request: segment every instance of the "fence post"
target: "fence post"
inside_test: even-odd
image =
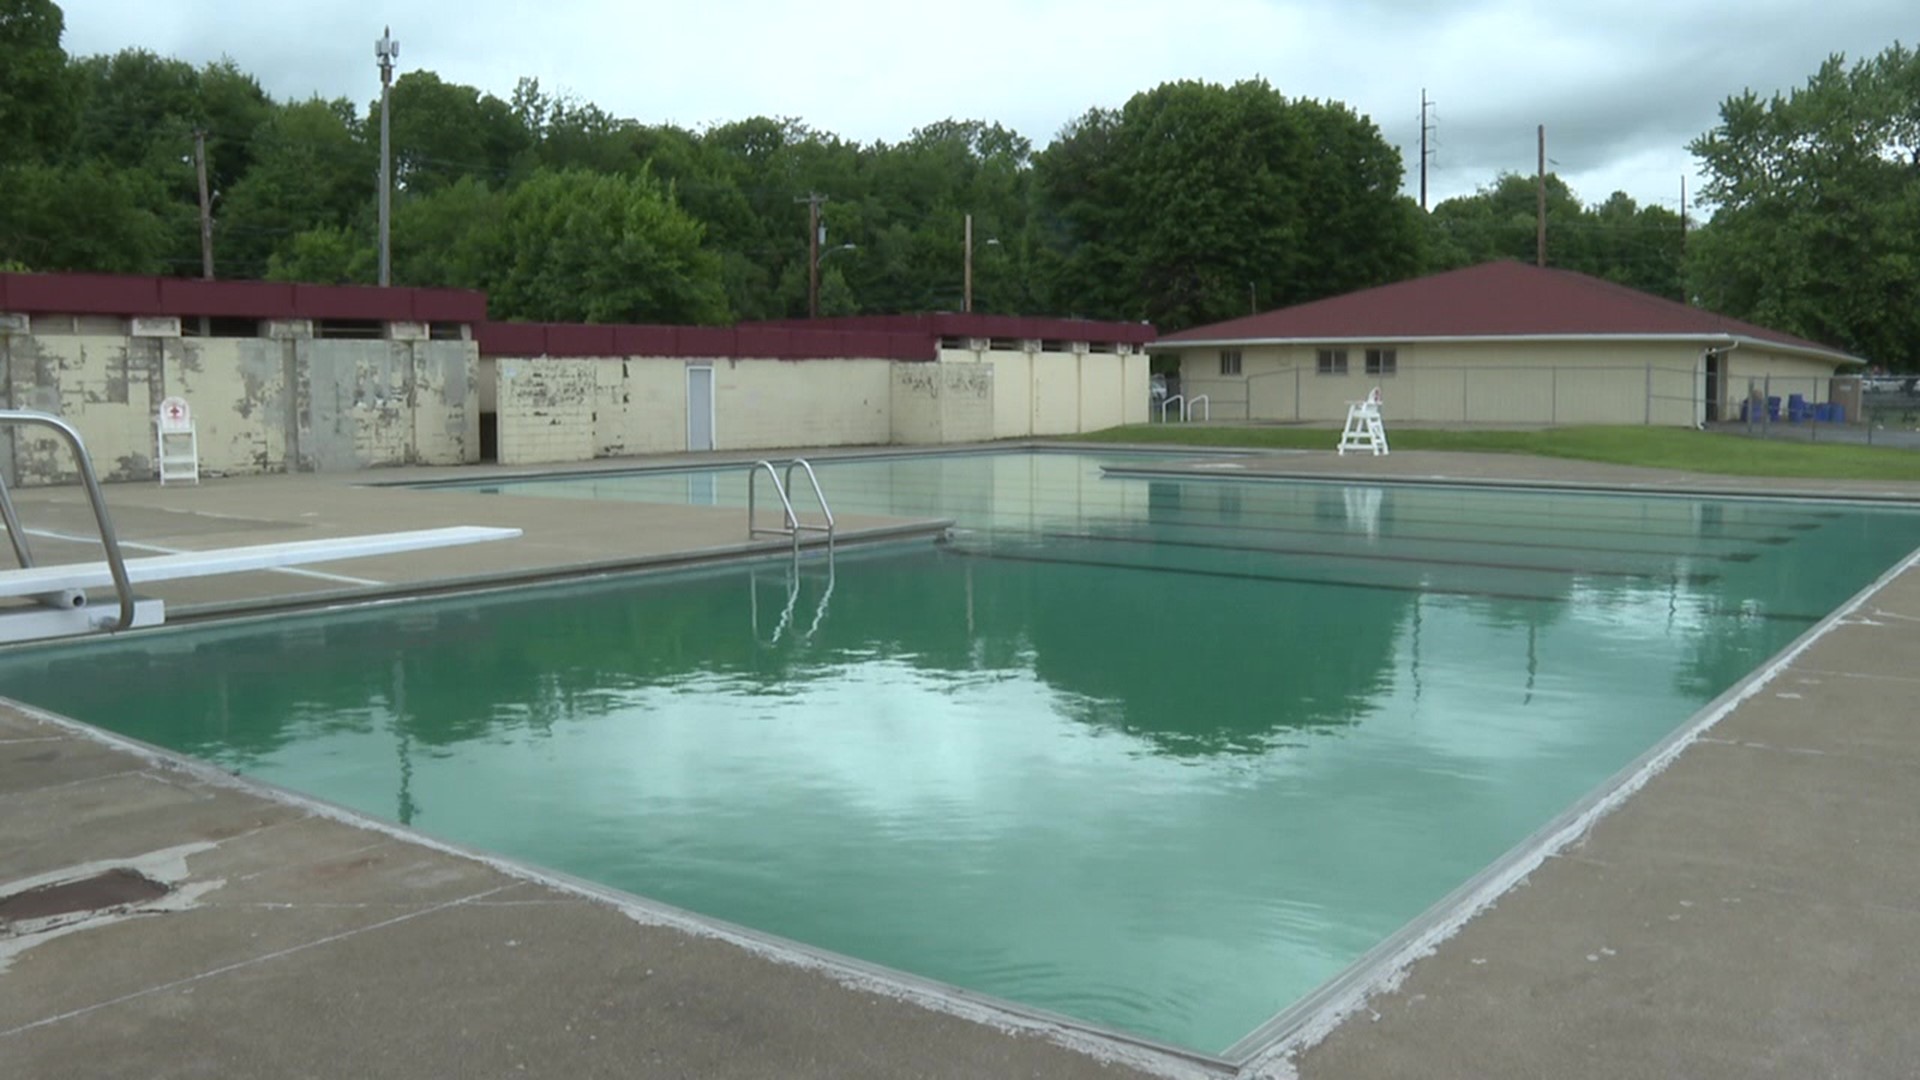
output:
[[[1469,406],[1470,396],[1469,390],[1470,368],[1461,367],[1462,393],[1462,423],[1468,422],[1470,410]]]
[[[1296,363],[1293,369],[1294,383],[1293,393],[1294,419],[1298,423],[1301,419],[1301,371],[1300,366]]]
[[[1557,366],[1550,366],[1550,424],[1557,425]]]
[[[1652,371],[1652,365],[1650,361],[1646,363],[1645,372],[1644,426],[1651,426],[1651,416],[1653,396]]]

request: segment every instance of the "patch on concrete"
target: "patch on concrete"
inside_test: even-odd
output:
[[[0,882],[0,905],[17,904],[14,908],[0,907],[0,973],[4,973],[16,955],[60,937],[146,915],[187,910],[196,906],[202,896],[225,885],[225,878],[189,882],[188,857],[217,848],[217,843],[201,841],[158,850],[140,856],[81,864],[11,882]]]
[[[131,868],[119,867],[81,878],[0,896],[0,928],[7,928],[13,923],[81,912],[93,912],[156,900],[171,891],[170,885],[152,879]]]

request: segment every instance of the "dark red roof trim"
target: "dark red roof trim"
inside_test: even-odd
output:
[[[924,334],[871,331],[803,330],[758,324],[730,328],[648,325],[604,325],[495,322],[483,324],[475,329],[482,355],[498,357],[608,357],[817,359],[862,358],[927,361],[937,358],[937,339]]]
[[[910,333],[943,337],[1084,341],[1092,343],[1146,345],[1154,342],[1158,335],[1151,324],[1086,320],[955,313],[934,313],[910,315],[840,317],[809,320],[782,320],[744,324],[748,326]]]
[[[0,274],[0,310],[14,313],[131,316],[227,317],[263,319],[342,319],[391,321],[482,323],[486,318],[486,294],[468,290],[342,286],[85,274],[8,274]]]

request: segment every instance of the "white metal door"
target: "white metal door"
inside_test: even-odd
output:
[[[713,368],[709,366],[688,366],[687,371],[687,448],[691,451],[714,450],[714,409]]]

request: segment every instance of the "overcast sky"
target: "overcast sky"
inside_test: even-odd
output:
[[[1089,107],[1114,107],[1163,81],[1190,78],[1226,83],[1260,75],[1287,96],[1339,100],[1372,119],[1403,154],[1409,194],[1417,194],[1421,89],[1434,101],[1430,201],[1475,191],[1503,171],[1533,172],[1537,124],[1546,124],[1550,165],[1590,204],[1618,190],[1677,209],[1682,175],[1695,169],[1685,144],[1714,125],[1720,101],[1749,87],[1766,95],[1801,84],[1831,52],[1859,59],[1920,36],[1915,0],[1612,0],[1606,3],[1494,0],[987,0],[938,5],[874,0],[677,0],[545,0],[64,0],[68,52],[81,55],[141,47],[198,63],[228,55],[276,97],[345,96],[364,103],[379,92],[372,44],[387,23],[401,45],[400,70],[424,68],[506,98],[521,75],[641,122],[699,127],[758,115],[789,116],[860,142],[901,140],[917,126],[947,118],[997,120],[1041,146]]]

